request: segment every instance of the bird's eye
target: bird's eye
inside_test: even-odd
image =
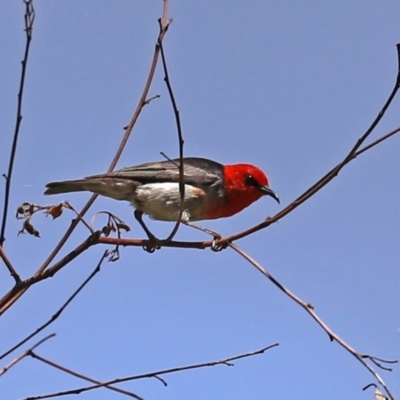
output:
[[[252,186],[257,186],[259,185],[255,178],[250,174],[246,174],[245,177],[245,181],[247,185]]]

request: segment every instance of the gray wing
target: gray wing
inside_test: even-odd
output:
[[[137,181],[143,184],[157,182],[179,182],[179,159],[175,159],[170,161],[165,161],[146,163],[135,166],[123,168],[110,173],[97,175],[86,177],[86,179],[101,178],[117,178]],[[202,158],[183,158],[184,170],[184,183],[196,185],[200,184],[205,185],[211,185],[223,179],[223,165],[216,162]]]

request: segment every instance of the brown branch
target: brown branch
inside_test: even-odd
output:
[[[106,250],[103,254],[96,267],[93,271],[78,288],[67,300],[51,318],[45,323],[38,328],[24,339],[10,349],[0,356],[0,360],[7,356],[21,346],[40,332],[56,320],[62,313],[66,308],[79,293],[90,281],[100,270],[101,265],[105,258],[107,257],[108,253]]]
[[[3,175],[5,179],[5,192],[3,214],[0,235],[0,246],[3,246],[5,239],[5,235],[9,201],[13,169],[22,119],[22,107],[24,90],[26,73],[28,59],[33,30],[33,25],[35,17],[35,11],[33,5],[33,0],[25,0],[25,14],[24,16],[25,22],[26,42],[24,56],[22,62],[22,66],[19,90],[18,94],[16,123],[14,133],[9,162],[8,171],[6,175]],[[20,281],[20,277],[10,263],[5,262],[6,265],[11,275],[17,284]]]
[[[182,241],[171,241],[167,242],[167,239],[157,241],[157,245],[159,245],[162,247],[181,248],[194,249],[198,249],[202,250],[207,248],[211,246],[212,242],[210,241],[200,241],[196,242]],[[101,237],[97,240],[99,244],[115,245],[141,247],[146,246],[151,244],[149,240],[145,239],[133,239],[121,238],[121,239],[110,237]]]
[[[163,40],[167,30],[167,24],[163,23],[164,28],[160,30],[157,40],[149,73],[141,96],[130,122],[126,128],[124,135],[108,170],[109,173],[114,169],[123,151],[130,136],[134,126],[143,108],[147,104],[146,100],[155,72],[160,51],[159,43]],[[79,214],[79,217],[73,220],[71,225],[54,249],[38,270],[35,273],[34,278],[38,278],[48,267],[65,244],[83,216],[84,216],[94,202],[98,195],[92,195]],[[29,284],[22,290],[16,290],[15,296],[8,299],[8,302],[2,306],[0,301],[0,315],[12,306],[25,292],[29,288]],[[168,0],[164,0],[163,7],[163,21],[167,21]]]
[[[378,374],[364,359],[369,359],[377,365],[380,366],[373,360],[378,360],[390,363],[394,361],[385,361],[372,356],[364,355],[360,354],[336,334],[332,330],[317,314],[314,310],[314,307],[309,303],[305,302],[285,287],[278,281],[256,261],[244,251],[236,245],[232,243],[228,243],[228,245],[250,263],[285,294],[303,308],[321,327],[328,335],[331,341],[335,341],[352,355],[367,368],[385,390],[391,400],[395,400],[386,384]]]
[[[69,390],[60,392],[26,398],[25,400],[38,400],[63,396],[73,394],[80,394],[80,393],[96,389],[108,385],[129,381],[147,378],[155,378],[161,380],[165,385],[165,381],[160,379],[158,375],[162,375],[189,370],[219,365],[234,366],[231,362],[240,359],[262,354],[274,347],[278,346],[278,342],[274,344],[255,351],[246,353],[235,356],[218,361],[214,361],[190,365],[182,367],[179,367],[163,370],[137,375],[121,378],[114,379],[103,383]]]

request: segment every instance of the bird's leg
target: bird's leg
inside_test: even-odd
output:
[[[223,244],[217,244],[218,240],[222,238],[220,234],[207,228],[197,225],[189,221],[182,221],[182,223],[190,227],[197,229],[210,235],[213,236],[214,239],[212,243],[211,248],[213,251],[220,251],[227,247]]]
[[[153,253],[156,249],[160,249],[160,246],[156,243],[160,242],[158,240],[147,227],[142,218],[143,214],[143,212],[136,209],[135,208],[134,215],[135,217],[145,232],[148,237],[149,241],[148,245],[143,246],[143,249],[149,252],[149,253]]]

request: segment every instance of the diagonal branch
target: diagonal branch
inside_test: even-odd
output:
[[[381,366],[377,364],[374,360],[379,360],[388,363],[393,363],[398,361],[391,361],[381,360],[376,357],[360,354],[336,334],[332,330],[317,314],[314,310],[314,307],[309,303],[305,302],[285,287],[278,281],[256,261],[244,251],[236,245],[232,243],[228,243],[229,248],[230,247],[243,257],[285,294],[303,308],[321,327],[328,335],[331,341],[335,341],[353,356],[367,368],[388,394],[390,399],[395,400],[389,389],[383,380],[378,374],[364,359],[368,359],[382,368]]]

